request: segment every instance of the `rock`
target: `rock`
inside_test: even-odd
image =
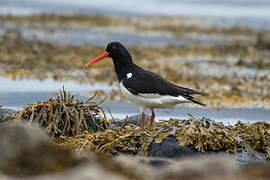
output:
[[[171,164],[157,171],[157,175],[158,179],[166,179],[175,180],[182,179],[203,180],[207,180],[212,179],[210,180],[218,179],[220,180],[239,179],[238,173],[241,167],[231,156],[218,156],[204,156],[187,158],[180,160],[178,160]]]
[[[175,180],[181,179],[208,180],[213,180],[217,179],[222,180],[229,180],[234,179],[240,180],[263,179],[269,179],[270,175],[270,163],[258,163],[251,165],[247,166],[242,164],[235,160],[234,155],[222,154],[216,154],[212,155],[191,157],[187,157],[179,159],[162,158],[152,157],[144,157],[136,156],[132,157],[128,156],[121,156],[113,158],[120,162],[126,167],[132,168],[135,172],[143,174],[147,179],[160,180],[166,179]],[[155,162],[154,165],[151,162]]]
[[[28,146],[15,156],[7,161],[1,168],[1,171],[5,173],[5,175],[0,175],[0,179],[14,179],[10,177],[27,177],[27,179],[56,179],[70,180],[77,179],[94,179],[92,180],[107,179],[117,180],[140,179],[145,180],[144,175],[138,172],[134,172],[131,166],[125,166],[128,164],[118,162],[115,160],[99,154],[91,152],[81,155],[75,154],[72,150],[63,149],[59,146],[53,145],[46,143],[42,143],[34,146]]]
[[[141,172],[147,171],[151,172],[152,167],[153,168],[155,168],[159,169],[167,166],[175,162],[176,161],[170,158],[151,157],[137,156],[128,156],[122,155],[114,158],[116,161],[122,164],[124,164],[124,166],[134,166],[133,170],[134,169],[137,169]],[[146,173],[148,172],[144,172]],[[135,164],[137,165],[134,165]]]
[[[19,177],[23,177],[36,175],[50,172],[51,173],[60,172],[64,170],[75,166],[83,162],[83,158],[76,156],[72,151],[64,149],[58,146],[44,142],[42,142],[37,144],[25,146],[18,152],[12,157],[6,160],[1,167],[1,171],[9,175]]]
[[[222,151],[214,152],[213,151],[205,153],[206,154],[197,151],[194,149],[188,146],[182,147],[179,146],[177,140],[174,136],[169,136],[165,138],[164,138],[162,142],[160,143],[152,142],[149,148],[148,156],[153,157],[158,157],[177,158],[181,158],[191,156],[197,156],[201,155],[205,156],[210,155],[226,155],[228,154]],[[266,158],[265,154],[257,152],[260,157],[260,159],[250,152],[246,150],[247,151],[238,152],[234,154],[230,154],[234,159],[241,163],[248,164],[252,163],[265,162]]]
[[[167,179],[174,180],[182,179],[203,180],[216,180],[214,179],[223,180],[249,180],[260,179],[265,180],[270,179],[270,173],[269,169],[270,167],[270,163],[256,163],[252,165],[247,166],[242,164],[235,160],[234,156],[228,155],[206,155],[208,156],[192,157],[177,160],[171,163],[167,166],[163,168],[156,171],[156,176],[155,180]]]
[[[10,115],[16,113],[17,111],[12,109],[4,108],[0,108],[0,118],[1,118],[3,114],[7,114]]]
[[[190,147],[184,146],[186,147],[180,147],[177,141],[176,137],[172,136],[167,136],[169,137],[164,138],[162,142],[160,143],[152,142],[149,148],[149,150],[148,155],[151,157],[160,157],[177,158],[189,156],[199,155],[203,154],[199,152]]]
[[[22,177],[22,175],[29,180],[47,180],[45,179],[58,180],[89,179],[94,180],[104,179],[117,180],[132,180],[136,179],[147,180],[161,180],[166,179],[175,180],[180,179],[209,180],[213,180],[217,179],[222,180],[229,180],[233,179],[238,180],[269,179],[270,175],[269,171],[270,163],[258,163],[251,166],[245,166],[235,160],[233,156],[225,155],[213,155],[192,157],[177,159],[151,157],[131,156],[126,156],[122,155],[113,158],[109,158],[103,155],[91,152],[79,155],[71,151],[62,149],[62,148],[45,143],[27,147],[0,167],[5,174],[0,172],[0,179],[9,180],[14,179],[14,176],[18,177]]]
[[[256,153],[260,156],[259,157],[253,156],[255,155],[250,152],[251,151],[246,150],[244,151],[238,152],[234,154],[234,158],[240,162],[241,163],[247,164],[254,163],[264,162],[266,161],[266,157],[265,154],[258,152]]]
[[[89,164],[84,164],[61,173],[53,174],[47,174],[31,177],[33,178],[26,178],[29,180],[49,180],[47,179],[54,180],[72,180],[76,179],[81,180],[83,179],[96,180],[108,179],[113,180],[128,180],[128,178],[126,178],[120,174],[116,173],[117,172],[112,172],[105,169],[101,166],[97,164],[93,163]]]
[[[270,163],[269,161],[265,163],[255,163],[251,165],[247,166],[243,166],[242,171],[241,169],[241,174],[245,175],[246,179],[254,179],[269,180],[270,178],[270,170],[269,172],[270,167]]]
[[[106,128],[106,127],[105,123],[101,122],[100,121],[97,117],[92,117],[94,118],[89,119],[88,118],[86,122],[89,129],[88,131],[96,132],[100,131],[104,131]]]
[[[37,126],[26,124],[18,123],[16,123],[12,125],[1,126],[0,129],[0,165],[7,159],[12,157],[22,150],[23,148],[28,146],[37,144],[41,142],[48,142],[49,139],[47,135]]]
[[[125,125],[131,124],[139,126],[141,126],[141,115],[136,115],[128,117],[128,119],[124,118],[126,119],[113,119],[115,120],[110,119],[110,129],[114,129],[113,130],[117,129],[118,126],[122,127],[123,126],[127,126]],[[150,117],[151,116],[147,115],[145,117],[145,125],[150,122]]]

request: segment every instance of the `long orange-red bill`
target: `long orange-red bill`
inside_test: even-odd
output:
[[[106,50],[105,52],[97,57],[90,61],[86,64],[84,65],[87,67],[105,58],[106,56],[107,58],[109,54]]]

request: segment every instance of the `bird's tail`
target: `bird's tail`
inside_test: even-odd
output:
[[[199,101],[201,100],[197,99],[194,97],[190,95],[186,95],[185,98],[190,101],[194,103],[198,104],[205,107],[208,105],[206,104],[205,104]]]

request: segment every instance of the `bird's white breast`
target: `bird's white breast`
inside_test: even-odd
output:
[[[152,94],[140,94],[136,95],[132,94],[127,88],[126,89],[122,82],[120,82],[120,89],[123,95],[132,102],[138,105],[139,106],[146,108],[169,108],[174,106],[177,104],[189,102],[189,100],[188,100],[182,96],[176,96],[178,97],[166,95]]]

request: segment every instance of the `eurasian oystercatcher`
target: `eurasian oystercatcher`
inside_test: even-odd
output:
[[[132,102],[136,104],[140,107],[141,113],[141,121],[142,129],[144,129],[145,114],[144,111],[149,108],[152,112],[150,123],[150,129],[151,131],[155,117],[154,108],[170,108],[178,104],[183,103],[195,103],[203,106],[207,105],[202,103],[191,95],[195,95],[193,94],[205,95],[204,93],[183,87],[178,86],[169,82],[158,75],[152,72],[145,70],[137,65],[133,63],[130,53],[127,50],[121,43],[117,42],[112,42],[107,45],[106,51],[102,54],[94,59],[90,61],[85,65],[86,67],[99,61],[107,57],[112,58],[117,76],[120,84],[120,89],[124,96]]]

